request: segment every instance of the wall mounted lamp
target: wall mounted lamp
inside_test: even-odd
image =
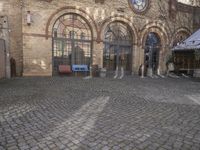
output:
[[[31,25],[31,21],[32,19],[30,11],[27,11],[27,17],[26,15],[27,19],[26,17],[27,23],[27,25],[30,26]]]

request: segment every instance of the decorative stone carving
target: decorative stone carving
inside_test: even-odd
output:
[[[104,4],[105,0],[95,0],[95,4],[96,3]]]
[[[177,9],[177,1],[175,0],[169,0],[169,18],[174,21],[176,19]]]
[[[51,2],[53,0],[40,0],[42,1]]]
[[[129,2],[129,4],[133,11],[138,14],[142,14],[146,12],[150,5],[150,0],[128,0]]]

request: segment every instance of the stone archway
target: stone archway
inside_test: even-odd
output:
[[[99,40],[103,50],[101,55],[104,57],[105,47],[105,36],[108,30],[108,27],[113,24],[117,24],[122,27],[120,30],[123,29],[124,34],[127,30],[131,36],[127,41],[127,44],[129,45],[124,44],[129,47],[129,58],[130,58],[128,62],[129,63],[129,67],[127,67],[127,70],[129,70],[129,72],[133,72],[135,68],[136,61],[135,57],[137,56],[137,48],[136,48],[138,41],[138,34],[137,30],[132,22],[131,18],[127,18],[124,16],[120,16],[116,15],[108,18],[103,21],[100,27],[99,34]],[[104,65],[105,67],[105,63],[103,59],[102,61],[102,66]],[[117,44],[120,48],[120,44],[121,43]],[[127,37],[129,37],[128,35]],[[128,69],[129,68],[131,69]]]
[[[78,7],[72,6],[68,6],[61,8],[57,10],[52,14],[50,16],[47,22],[45,32],[46,39],[51,43],[54,35],[53,28],[55,24],[55,23],[58,19],[59,18],[64,15],[71,14],[75,14],[82,17],[82,19],[87,25],[91,32],[91,41],[92,41],[90,45],[91,45],[91,64],[94,60],[92,59],[94,59],[93,50],[94,46],[94,42],[97,38],[97,35],[98,29],[96,24],[92,17],[84,10]],[[51,57],[52,63],[52,73],[54,69],[53,67],[53,52]]]
[[[78,15],[83,16],[83,18],[88,24],[92,32],[92,36],[95,40],[97,37],[98,28],[97,25],[91,16],[84,10],[80,8],[73,6],[67,6],[62,8],[61,8],[54,12],[49,18],[46,25],[45,34],[47,40],[50,37],[52,37],[51,32],[52,34],[52,29],[54,25],[54,24],[59,17],[65,15],[63,14],[68,14],[73,13]]]
[[[53,52],[52,56],[53,60],[53,73],[54,75],[58,73],[58,69],[60,65],[65,65],[69,66],[78,65],[86,65],[88,69],[87,68],[88,71],[92,63],[92,39],[93,41],[92,31],[90,27],[85,18],[75,13],[68,13],[59,17],[56,21],[53,27],[53,37],[52,35],[53,43]]]
[[[183,41],[188,37],[189,37],[189,36],[191,33],[189,29],[185,28],[179,28],[179,30],[178,28],[174,34],[173,38],[172,39],[171,45],[174,46],[175,46],[179,43]]]
[[[158,74],[159,64],[159,55],[161,47],[160,38],[158,34],[153,32],[150,32],[147,37],[145,44],[144,56],[144,60],[145,68],[147,68],[147,75],[151,75],[150,76]]]
[[[110,23],[107,27],[104,33],[104,38],[103,43],[104,43],[103,62],[103,67],[107,69],[107,71],[111,72],[112,73],[114,71],[118,71],[118,69],[122,69],[122,72],[128,74],[130,74],[132,70],[132,57],[133,43],[132,45],[133,38],[131,34],[131,30],[129,26],[127,24],[117,21]]]
[[[136,28],[132,22],[134,21],[130,19],[125,17],[126,16],[116,16],[118,15],[114,16],[108,18],[103,21],[100,27],[99,34],[99,40],[102,41],[103,41],[104,37],[104,34],[106,29],[109,25],[110,24],[113,22],[120,22],[127,25],[128,27],[129,25],[130,31],[133,37],[132,42],[135,45],[137,45],[138,41],[138,33]]]
[[[142,53],[145,54],[146,43],[149,33],[153,33],[156,34],[160,41],[159,50],[158,62],[159,62],[157,67],[156,74],[162,74],[166,73],[166,63],[167,56],[166,56],[169,52],[170,51],[169,44],[169,37],[167,32],[167,28],[161,24],[160,23],[156,23],[152,22],[154,23],[150,23],[143,27],[141,34],[141,41],[144,52]],[[145,64],[144,56],[143,54],[143,59]]]

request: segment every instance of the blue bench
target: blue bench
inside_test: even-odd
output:
[[[89,71],[88,66],[86,65],[72,65],[72,71],[75,72],[85,72]]]
[[[72,65],[72,71],[76,73],[79,72],[83,72],[87,73],[89,70],[87,65]]]

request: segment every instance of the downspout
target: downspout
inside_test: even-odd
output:
[[[3,27],[4,30],[3,30],[5,42],[5,46],[6,54],[5,53],[6,57],[5,57],[6,59],[6,78],[10,79],[11,78],[11,74],[10,59],[10,38],[9,34],[10,30],[8,22],[8,17],[6,16],[4,16],[4,20]]]
[[[24,57],[23,52],[24,54],[23,47],[23,8],[24,4],[23,0],[20,0],[20,4],[21,14],[21,68],[22,66],[21,71],[21,76],[23,76],[24,68]]]

